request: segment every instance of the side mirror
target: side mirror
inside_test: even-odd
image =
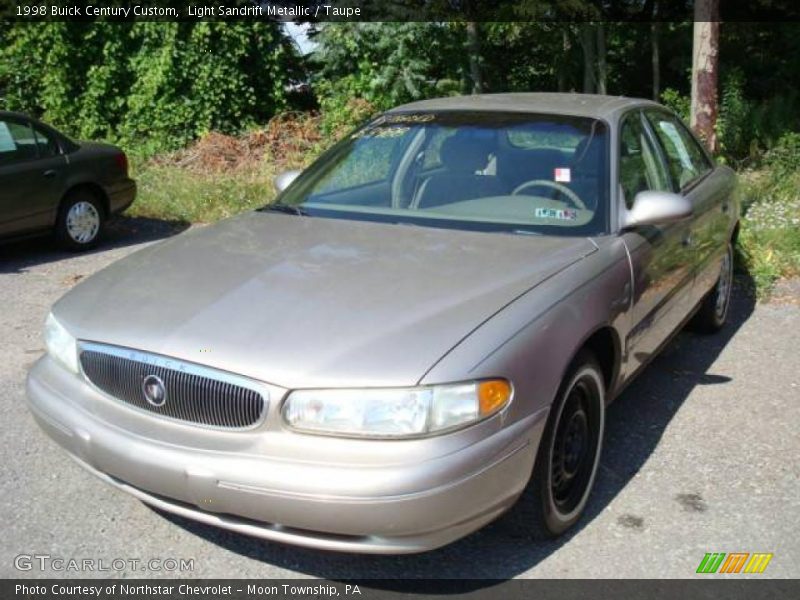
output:
[[[693,212],[692,204],[686,197],[674,193],[659,191],[642,191],[636,195],[632,208],[623,212],[622,219],[622,229],[629,229],[637,226],[650,225],[658,225],[678,221],[692,216]]]
[[[300,174],[302,170],[290,170],[281,173],[274,178],[274,185],[276,189],[279,193],[285,190]]]

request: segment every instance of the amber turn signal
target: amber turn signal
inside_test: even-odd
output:
[[[509,401],[511,394],[511,386],[508,381],[500,379],[479,382],[478,387],[478,393],[480,412],[481,416],[487,416],[503,408]]]

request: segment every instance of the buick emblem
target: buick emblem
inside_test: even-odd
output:
[[[165,403],[167,398],[166,388],[162,380],[157,375],[149,375],[142,381],[142,392],[147,402],[152,406],[158,408],[162,407]]]

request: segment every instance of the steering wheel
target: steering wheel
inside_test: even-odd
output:
[[[576,208],[586,210],[586,206],[585,204],[576,193],[566,186],[560,183],[548,180],[540,179],[525,181],[514,189],[511,194],[516,195],[525,188],[538,186],[552,188],[560,192],[568,198]]]

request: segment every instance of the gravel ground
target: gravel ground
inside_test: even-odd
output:
[[[547,544],[531,544],[524,531],[525,511],[518,508],[485,529],[446,548],[420,556],[376,557],[338,555],[271,544],[160,514],[95,479],[72,462],[36,426],[24,406],[24,376],[43,350],[40,330],[50,305],[78,281],[148,243],[181,230],[181,226],[128,218],[115,224],[107,244],[92,254],[72,255],[57,251],[46,241],[32,241],[0,247],[0,415],[4,442],[0,448],[0,517],[5,532],[0,550],[0,577],[78,576],[74,573],[15,569],[14,558],[21,554],[43,554],[61,558],[124,559],[194,559],[194,570],[180,573],[126,569],[84,576],[303,577],[349,578],[358,577],[404,578],[408,577],[487,578],[534,577],[691,577],[705,552],[774,552],[774,557],[762,577],[799,577],[800,552],[800,434],[800,306],[795,302],[756,305],[744,292],[740,277],[729,327],[712,338],[682,332],[609,409],[607,438],[597,485],[581,527],[569,536]]]

